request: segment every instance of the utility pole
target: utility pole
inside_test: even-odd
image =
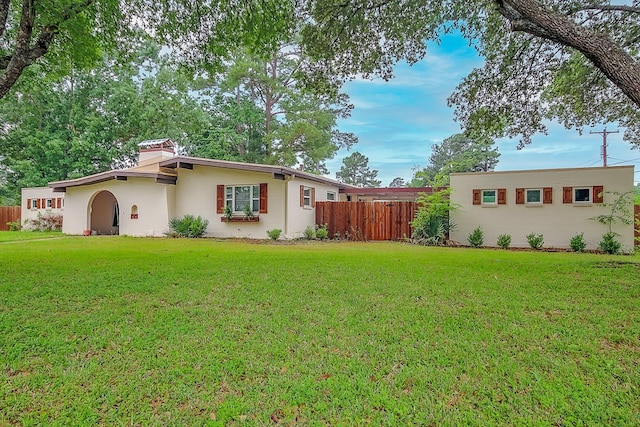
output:
[[[590,134],[602,134],[603,138],[603,143],[601,149],[601,155],[603,159],[603,166],[607,168],[607,135],[613,133],[619,133],[619,130],[613,131],[607,131],[606,126],[603,131],[598,132],[590,131]]]

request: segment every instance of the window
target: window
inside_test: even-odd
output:
[[[46,208],[50,209],[51,207],[52,209],[52,199],[46,199]]]
[[[581,188],[575,187],[573,193],[574,197],[573,198],[573,202],[576,203],[590,203],[591,201],[591,188],[587,187],[585,188]]]
[[[33,210],[37,210],[39,206],[39,199],[31,199],[31,209]]]
[[[327,200],[330,201],[335,201],[336,199],[336,193],[334,192],[327,192]]]
[[[242,185],[240,186],[225,186],[225,205],[230,207],[235,212],[244,212],[247,205],[252,212],[260,212],[260,185]]]
[[[306,207],[311,207],[311,188],[305,187],[303,191],[303,206]]]
[[[525,190],[526,194],[526,204],[541,204],[542,202],[542,190],[540,189],[527,189]]]
[[[497,191],[495,190],[482,190],[482,204],[487,204],[492,205],[497,204]]]

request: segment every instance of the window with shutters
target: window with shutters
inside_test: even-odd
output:
[[[237,186],[225,186],[225,205],[231,208],[234,213],[244,213],[247,207],[253,212],[256,213],[260,212],[260,185],[241,185]]]
[[[481,201],[483,205],[496,205],[497,203],[497,190],[482,190],[481,193]]]
[[[592,203],[591,187],[573,187],[573,203]]]
[[[51,209],[53,206],[52,199],[46,199],[46,207],[47,209]]]
[[[300,188],[300,206],[306,209],[315,208],[315,188],[305,186],[301,185]]]
[[[306,207],[311,207],[311,188],[307,187],[305,187],[303,191],[303,206]]]
[[[40,203],[40,199],[31,199],[31,209],[33,210],[37,210],[39,207]]]
[[[528,204],[536,204],[534,205],[542,204],[542,190],[540,189],[526,189],[525,192],[525,203]]]

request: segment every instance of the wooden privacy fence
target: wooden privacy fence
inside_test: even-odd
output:
[[[410,224],[414,217],[418,203],[406,201],[395,202],[316,202],[316,223],[320,225],[326,224],[330,237],[334,237],[338,233],[342,236],[348,235],[351,240],[398,240],[411,237],[412,230]]]
[[[9,227],[7,225],[8,222],[20,222],[21,218],[21,206],[0,206],[0,231],[8,231]]]

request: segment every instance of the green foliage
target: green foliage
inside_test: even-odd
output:
[[[432,152],[429,158],[429,166],[421,170],[416,171],[411,182],[411,187],[419,187],[426,186],[428,182],[434,179],[437,174],[448,175],[454,172],[468,172],[493,171],[498,162],[499,153],[497,148],[493,148],[493,141],[482,139],[474,140],[463,134],[457,134],[445,139],[441,144],[436,144],[432,145]]]
[[[599,244],[599,248],[604,252],[610,254],[619,254],[621,250],[621,243],[616,240],[617,233],[612,232],[608,232],[603,235],[602,239]]]
[[[542,248],[544,243],[544,241],[543,234],[539,234],[531,233],[526,236],[527,241],[531,248],[538,250]]]
[[[467,238],[468,241],[471,246],[476,248],[482,246],[484,242],[484,233],[480,226],[478,226],[471,232]]]
[[[610,212],[605,215],[599,215],[591,219],[595,220],[602,224],[607,226],[608,233],[613,233],[612,229],[613,225],[619,223],[628,225],[633,223],[633,199],[634,191],[624,193],[616,192],[605,192],[606,194],[610,194],[615,197],[614,203],[604,204],[604,206],[610,207]]]
[[[6,223],[9,229],[9,231],[19,231],[23,228],[22,227],[19,221],[15,221],[11,222],[11,221]]]
[[[226,219],[229,220],[233,217],[233,211],[231,207],[228,205],[226,203],[223,209],[223,213]]]
[[[63,219],[63,215],[47,212],[43,214],[39,212],[36,219],[29,219],[25,220],[24,228],[25,230],[41,232],[50,231],[61,231],[62,227]]]
[[[245,204],[243,210],[243,212],[246,218],[252,218],[254,217],[254,213],[251,208],[248,204]]]
[[[207,232],[208,220],[203,219],[201,216],[194,217],[193,215],[188,214],[181,218],[172,218],[169,223],[170,230],[178,237],[196,238],[200,238]]]
[[[282,230],[280,229],[271,229],[273,230],[268,230],[267,233],[268,237],[273,240],[278,240],[282,232]]]
[[[304,235],[306,239],[311,240],[312,240],[316,238],[316,227],[314,226],[308,226],[304,231]]]
[[[336,178],[342,182],[360,187],[380,187],[381,181],[376,179],[379,170],[371,170],[368,164],[369,160],[367,157],[356,151],[343,159],[343,164],[338,172],[336,172]]]
[[[327,239],[329,235],[326,224],[319,226],[317,226],[316,231],[316,238],[323,240]]]
[[[448,233],[454,226],[450,218],[450,212],[456,208],[450,202],[451,189],[443,185],[447,177],[440,175],[429,183],[434,190],[431,194],[421,194],[418,198],[419,207],[411,224],[413,229],[412,236],[412,240],[416,243],[431,246],[441,245],[446,243]]]
[[[578,252],[582,252],[585,250],[586,246],[586,242],[584,238],[584,233],[580,233],[573,236],[570,240],[570,248],[575,251]]]
[[[511,235],[507,234],[499,234],[497,238],[497,246],[503,249],[507,249],[510,247],[511,243]]]

